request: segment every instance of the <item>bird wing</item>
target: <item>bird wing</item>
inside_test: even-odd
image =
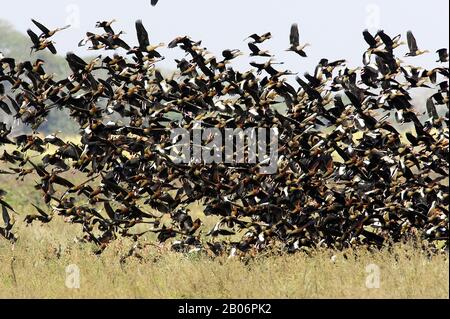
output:
[[[0,100],[0,109],[4,111],[7,115],[12,115],[12,113],[10,109],[6,103]]]
[[[151,5],[154,6],[158,3],[158,0],[151,0]]]
[[[28,28],[27,33],[32,41],[34,45],[38,46],[39,44],[39,38],[30,28],[29,30]]]
[[[408,31],[407,34],[407,40],[410,52],[416,52],[418,50],[418,46],[417,45],[416,40],[412,32],[410,31]]]
[[[3,220],[6,226],[8,226],[9,225],[11,220],[7,210],[6,206],[2,205],[2,214]]]
[[[372,36],[368,30],[364,30],[363,33],[364,38],[367,43],[368,43],[371,48],[375,48],[377,46],[377,42],[373,36]]]
[[[37,21],[33,19],[32,18],[32,22],[42,31],[42,33],[48,36],[50,32],[50,30],[46,27]]]
[[[82,59],[72,52],[68,52],[66,56],[66,60],[68,61],[69,65],[77,70],[83,69],[86,67],[87,63]]]
[[[52,54],[56,55],[57,53],[57,51],[55,47],[51,42],[48,46],[48,48],[51,52]]]
[[[126,42],[121,39],[117,39],[116,38],[115,43],[118,45],[122,48],[126,50],[130,50],[130,47]]]
[[[142,20],[137,20],[136,23],[136,29],[139,43],[142,51],[146,51],[146,48],[150,45],[148,33],[145,28],[142,22]]]
[[[439,117],[435,106],[433,101],[432,97],[427,100],[426,107],[429,118],[438,119]]]
[[[258,48],[255,44],[251,43],[248,44],[248,45],[250,49],[254,54],[258,54],[259,53],[259,49]]]
[[[445,48],[441,48],[443,49],[440,49],[436,51],[439,55],[440,60],[443,60],[441,61],[448,59],[448,50]]]
[[[291,45],[296,47],[299,46],[299,32],[298,25],[295,23],[291,25],[290,40]]]
[[[376,56],[375,60],[378,70],[381,74],[385,75],[389,73],[389,71],[384,62],[383,59],[378,56]]]
[[[41,216],[47,219],[49,216],[46,212],[37,206],[33,204],[31,204]]]
[[[106,212],[108,216],[111,220],[115,220],[115,212],[112,208],[110,204],[108,202],[104,202],[104,207]]]
[[[378,34],[385,45],[390,48],[391,47],[393,46],[393,40],[382,30],[378,32]]]
[[[14,109],[16,113],[18,113],[20,109],[19,105],[18,104],[13,98],[8,95],[9,96],[7,96],[11,103],[11,105]]]

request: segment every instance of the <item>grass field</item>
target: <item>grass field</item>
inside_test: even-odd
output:
[[[131,247],[131,243],[117,242],[100,257],[94,256],[91,248],[73,243],[72,236],[77,232],[57,222],[52,228],[35,226],[22,235],[22,240],[13,248],[4,241],[0,241],[0,298],[449,298],[449,282],[448,257],[443,255],[430,257],[420,251],[416,251],[410,246],[399,246],[390,252],[349,251],[342,253],[327,251],[319,251],[310,256],[304,255],[263,257],[246,264],[238,260],[226,259],[211,260],[205,257],[182,255],[159,251],[153,247],[141,252],[144,260],[130,259],[124,264],[120,264],[119,259]],[[66,271],[72,272],[74,265],[79,269],[80,289],[69,289],[66,285],[68,279]],[[379,288],[370,284],[376,283],[374,265],[379,268]],[[56,236],[51,230],[61,231]]]
[[[101,256],[93,255],[94,247],[76,241],[82,234],[79,226],[66,224],[58,218],[48,225],[25,226],[23,218],[34,211],[31,202],[43,208],[39,193],[32,188],[37,178],[29,175],[22,183],[7,175],[0,175],[0,187],[8,192],[5,198],[20,214],[14,216],[16,223],[14,231],[20,239],[14,246],[0,237],[0,298],[449,298],[449,269],[448,254],[430,255],[409,245],[399,245],[388,251],[369,252],[363,249],[356,251],[335,252],[327,250],[317,251],[309,255],[302,253],[286,256],[265,256],[245,263],[239,260],[223,258],[213,260],[201,255],[183,255],[169,252],[163,247],[149,246],[139,252],[144,259],[129,258],[124,264],[119,261],[133,247],[133,243],[125,240],[119,240],[105,250]],[[70,289],[66,285],[75,274],[79,269],[80,289]],[[74,174],[70,179],[76,183],[84,180]],[[215,221],[206,219],[207,230]],[[0,169],[8,169],[1,162]]]

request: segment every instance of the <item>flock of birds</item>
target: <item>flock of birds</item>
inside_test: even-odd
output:
[[[232,68],[232,60],[245,53],[238,50],[224,50],[221,57],[214,56],[198,42],[186,36],[178,37],[169,43],[168,48],[182,50],[185,56],[177,61],[177,73],[168,77],[163,76],[155,65],[164,58],[158,51],[164,44],[153,45],[141,20],[136,21],[137,46],[128,45],[113,28],[114,21],[97,22],[98,33],[89,32],[79,45],[112,53],[86,61],[72,52],[65,56],[72,74],[58,81],[44,70],[45,60],[19,62],[10,57],[0,56],[0,110],[32,128],[33,134],[10,137],[11,127],[0,122],[0,145],[15,145],[15,151],[3,151],[0,158],[6,164],[0,174],[15,174],[19,180],[30,174],[38,177],[35,187],[41,194],[47,208],[36,205],[36,212],[26,217],[27,224],[36,221],[48,224],[57,214],[69,222],[82,225],[85,240],[97,244],[101,253],[109,243],[119,237],[131,237],[138,243],[143,236],[153,233],[160,243],[170,243],[172,249],[183,252],[204,251],[210,255],[253,256],[268,248],[294,252],[319,247],[346,248],[361,245],[380,247],[419,236],[428,241],[448,244],[449,103],[447,49],[437,50],[438,66],[430,70],[404,63],[395,53],[403,45],[400,35],[392,38],[383,31],[373,35],[365,30],[362,35],[369,46],[363,57],[363,66],[354,69],[347,67],[345,60],[320,60],[313,74],[305,73],[302,77],[288,70],[282,70],[271,54],[260,47],[273,36],[269,33],[250,35],[249,56],[266,57],[266,62],[250,62],[252,69],[242,73]],[[173,130],[180,127],[191,130],[198,121],[206,128],[226,128],[277,127],[279,131],[278,170],[274,175],[262,175],[255,164],[177,164],[169,155],[173,142],[170,137]],[[68,142],[54,134],[44,138],[37,132],[54,108],[67,110],[80,127],[81,143]],[[51,37],[67,27],[52,30],[33,20],[41,35],[28,31],[34,51],[47,50],[56,53]],[[6,192],[0,189],[0,203],[5,226],[0,229],[0,235],[15,241],[12,231],[15,211],[4,199]],[[216,216],[219,220],[213,228],[204,232],[202,221],[193,217],[189,207],[200,201],[206,216]],[[289,51],[305,58],[308,44],[300,44],[298,26],[291,27]],[[414,104],[412,89],[423,88],[429,95],[423,113]],[[412,32],[407,32],[408,58],[425,54],[418,46]],[[74,184],[67,173],[76,171],[86,178],[82,184]],[[137,244],[129,254],[134,255],[141,244]],[[286,112],[280,110],[279,104],[286,104]],[[57,151],[48,152],[49,145],[53,145]]]

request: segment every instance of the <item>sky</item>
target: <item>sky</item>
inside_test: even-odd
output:
[[[250,52],[243,39],[253,33],[272,32],[274,38],[260,46],[276,55],[276,60],[285,62],[283,68],[302,73],[307,71],[312,72],[314,67],[321,58],[327,58],[331,60],[345,58],[350,66],[361,65],[363,51],[367,48],[362,36],[362,31],[368,28],[371,33],[383,28],[391,37],[401,33],[404,40],[409,29],[415,34],[419,48],[428,49],[433,53],[415,59],[412,63],[430,67],[438,57],[434,52],[438,49],[449,46],[449,0],[412,1],[408,0],[352,0],[338,1],[250,0],[160,0],[156,7],[152,7],[149,0],[128,0],[129,6],[124,0],[41,0],[37,1],[21,0],[3,1],[0,19],[7,20],[18,30],[25,33],[28,28],[35,28],[29,19],[34,18],[51,28],[72,24],[71,28],[58,34],[54,38],[59,53],[63,54],[70,50],[85,56],[93,53],[77,47],[78,42],[82,39],[87,31],[102,32],[94,28],[96,21],[116,19],[119,21],[113,25],[116,32],[122,30],[128,33],[122,38],[133,46],[137,43],[134,26],[135,20],[142,19],[149,33],[152,44],[163,42],[167,44],[177,36],[188,35],[195,40],[203,40],[203,45],[211,52],[219,56],[224,49],[239,49]],[[293,22],[298,23],[300,30],[300,42],[312,44],[306,50],[309,57],[305,59],[285,50],[289,47],[289,28]],[[160,51],[167,59],[160,64],[165,68],[175,68],[174,58],[184,57],[179,49],[165,49]],[[243,70],[247,68],[249,62],[259,58],[238,57],[234,62],[235,67]],[[407,47],[401,47],[398,52],[403,56]],[[401,58],[407,62],[413,58]]]

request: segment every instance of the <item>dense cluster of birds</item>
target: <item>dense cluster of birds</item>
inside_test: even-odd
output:
[[[32,173],[39,178],[35,187],[41,194],[46,208],[36,204],[36,212],[26,217],[27,224],[36,221],[48,224],[57,214],[69,222],[82,225],[85,240],[97,244],[101,253],[109,243],[120,237],[129,237],[139,242],[144,235],[154,234],[159,242],[181,252],[204,251],[212,256],[227,254],[232,256],[253,255],[270,248],[293,252],[319,247],[346,248],[361,245],[377,247],[419,236],[430,242],[448,243],[449,103],[447,49],[437,50],[437,66],[430,70],[404,63],[395,53],[404,45],[400,35],[392,38],[382,30],[374,35],[367,30],[362,33],[369,47],[363,56],[363,66],[353,69],[348,67],[345,60],[320,60],[313,74],[307,73],[302,76],[281,68],[268,51],[260,47],[273,36],[269,33],[250,35],[249,56],[266,57],[266,62],[250,62],[252,69],[242,73],[233,68],[232,61],[244,52],[228,49],[218,58],[196,41],[187,36],[178,37],[168,44],[168,48],[182,50],[186,55],[177,62],[177,72],[168,77],[163,76],[156,66],[164,57],[158,52],[164,44],[151,44],[147,30],[139,19],[136,23],[138,45],[129,46],[113,28],[114,21],[99,21],[96,26],[102,32],[88,33],[78,45],[111,53],[87,61],[70,52],[66,58],[72,74],[58,81],[44,70],[45,60],[20,62],[0,55],[0,110],[33,129],[33,134],[10,137],[11,127],[0,122],[0,145],[15,145],[15,151],[3,151],[0,160],[6,163],[0,174],[15,174],[19,180]],[[192,130],[199,121],[205,127],[221,129],[279,128],[278,173],[271,175],[261,174],[256,164],[178,163],[169,155],[172,148],[171,132],[177,128]],[[39,128],[54,108],[68,111],[80,128],[80,143],[68,142],[54,134],[43,138],[39,133]],[[33,20],[42,33],[29,32],[34,51],[47,49],[56,54],[51,37],[65,28],[51,30]],[[0,189],[0,203],[5,226],[0,229],[0,235],[14,241],[12,229],[15,211],[4,199],[5,192]],[[288,49],[302,58],[307,56],[307,44],[300,44],[298,24],[292,24]],[[202,221],[195,218],[189,208],[200,202],[206,216],[217,216],[217,225],[205,231]],[[424,54],[412,33],[407,32],[408,58]],[[413,99],[412,90],[420,87],[429,95],[423,112]],[[82,184],[73,184],[68,173],[76,171],[86,178]],[[50,145],[57,149],[53,152],[47,151]],[[280,104],[286,104],[286,111],[280,109]]]

